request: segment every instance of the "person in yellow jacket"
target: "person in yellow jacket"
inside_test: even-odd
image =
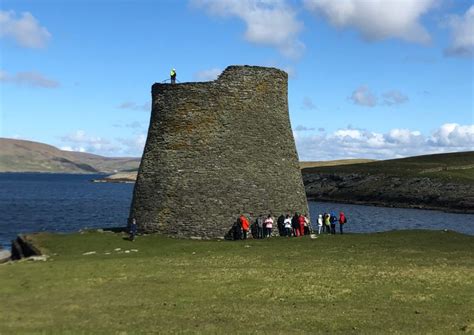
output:
[[[173,68],[170,72],[170,74],[171,84],[175,84],[176,82],[176,70]]]

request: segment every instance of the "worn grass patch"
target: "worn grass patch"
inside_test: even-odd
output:
[[[306,238],[257,240],[232,242],[178,240],[156,236],[139,237],[135,242],[126,241],[120,234],[94,233],[63,235],[38,234],[33,238],[52,257],[46,262],[23,262],[0,266],[0,334],[37,333],[198,333],[204,334],[229,333],[438,333],[473,332],[474,298],[474,237],[450,232],[404,231],[363,235],[323,236],[315,240]]]

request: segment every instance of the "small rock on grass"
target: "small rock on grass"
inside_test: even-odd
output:
[[[38,256],[31,256],[26,259],[29,261],[45,261],[49,258],[48,257],[47,255],[42,255]]]
[[[83,253],[83,255],[89,255],[96,254],[96,251],[91,251]]]

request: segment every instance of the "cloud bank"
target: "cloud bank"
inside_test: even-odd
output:
[[[99,136],[92,135],[83,130],[77,130],[60,138],[60,141],[64,144],[59,147],[63,150],[70,151],[86,152],[105,156],[116,157],[128,156],[137,157],[141,157],[146,140],[146,133],[140,133],[128,138],[117,138],[113,140],[104,138]]]
[[[296,144],[300,160],[306,161],[343,159],[348,158],[358,158],[387,159],[436,153],[464,151],[470,151],[474,149],[474,125],[462,125],[455,123],[448,123],[442,125],[429,135],[423,135],[420,131],[405,129],[393,129],[385,133],[374,132],[369,130],[352,128],[340,129],[332,133],[307,134],[299,132],[294,132]]]

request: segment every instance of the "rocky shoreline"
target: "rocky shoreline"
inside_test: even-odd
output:
[[[427,209],[470,214],[474,213],[474,184],[465,184],[441,181],[425,177],[419,177],[405,178],[393,176],[350,173],[351,174],[337,173],[303,173],[303,180],[308,198],[314,200],[389,207]]]
[[[97,183],[133,183],[136,181],[137,175],[137,171],[134,171],[130,172],[122,172],[106,176],[106,177],[98,179],[93,179],[92,182]]]

